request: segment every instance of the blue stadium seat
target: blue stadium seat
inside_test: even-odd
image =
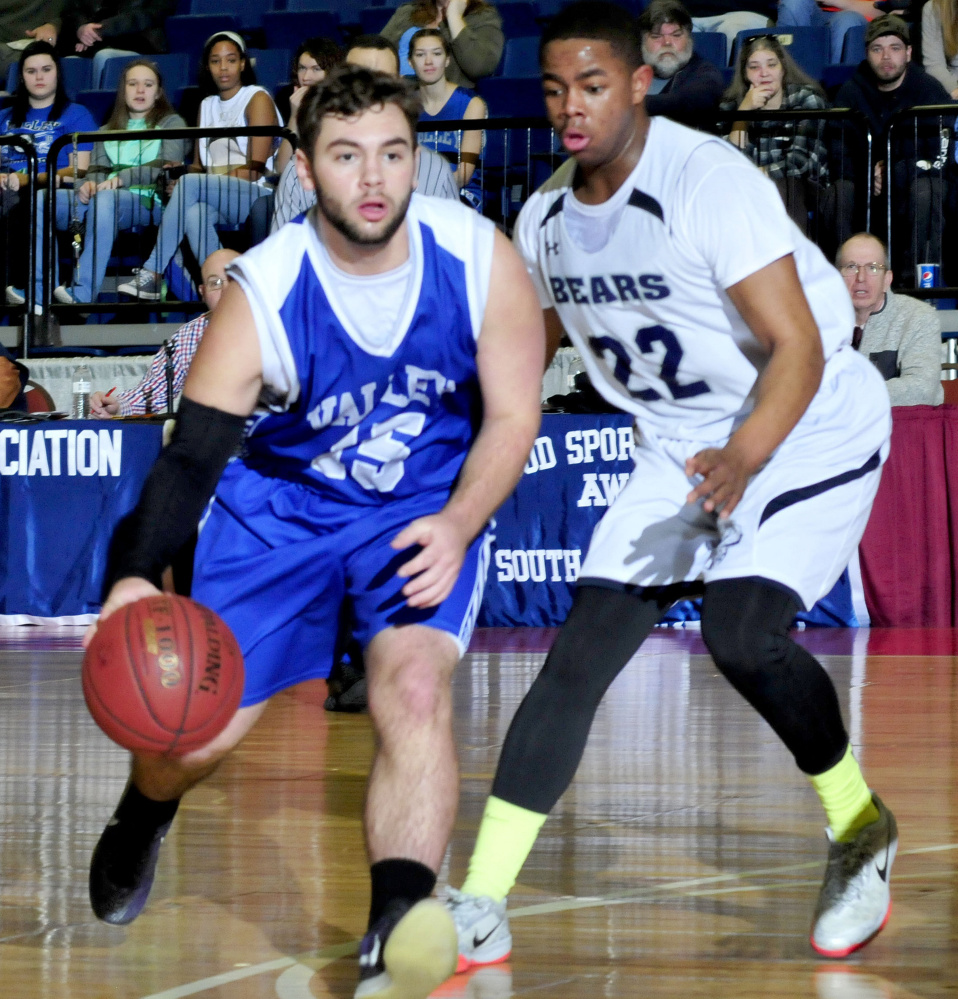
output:
[[[538,21],[539,13],[538,6],[534,3],[517,1],[504,4],[497,8],[502,20],[503,31],[506,39],[540,35],[541,29]]]
[[[693,31],[692,35],[694,51],[704,59],[721,69],[729,65],[726,36],[720,32]]]
[[[355,24],[360,22],[361,11],[367,6],[366,0],[286,0],[286,10],[292,12],[316,12],[320,11],[338,13],[340,22]],[[391,13],[395,6],[389,8]]]
[[[190,83],[191,71],[194,67],[188,55],[184,53],[171,53],[145,56],[157,65],[163,78],[164,87],[168,95]],[[134,58],[129,56],[119,56],[108,59],[104,66],[100,89],[111,89],[115,91],[120,81],[124,68]]]
[[[167,19],[165,27],[170,53],[186,53],[193,63],[198,63],[206,39],[217,31],[240,31],[239,18],[234,15],[216,14],[175,15]]]
[[[541,83],[537,78],[522,78],[492,77],[478,81],[477,92],[487,101],[490,117],[525,117],[530,116],[541,117],[545,115]]]
[[[789,26],[784,25],[763,29],[747,29],[739,32],[734,43],[731,64],[735,66],[740,48],[745,39],[761,35],[774,35],[802,69],[814,79],[819,80],[828,61],[830,43],[828,27]]]
[[[113,90],[87,90],[81,91],[75,95],[76,102],[87,108],[98,125],[102,125],[110,115],[115,102],[116,92],[114,88]]]
[[[65,58],[61,62],[64,84],[69,95],[73,95],[82,90],[89,89],[92,81],[92,59],[74,56]],[[14,83],[16,79],[16,66],[14,66]]]
[[[315,36],[325,36],[339,42],[340,36],[338,14],[328,11],[271,11],[263,15],[263,28],[268,48],[295,50],[300,43],[307,38]]]
[[[378,34],[393,15],[395,8],[389,7],[367,7],[360,12],[359,21],[362,33],[367,34]]]
[[[289,82],[290,76],[291,54],[288,49],[268,49],[264,50],[250,49],[247,54],[253,61],[257,82],[272,93],[279,87]]]
[[[834,100],[835,95],[842,85],[853,76],[857,68],[856,64],[831,64],[825,67],[821,78],[821,82],[830,100]]]
[[[229,15],[238,17],[241,28],[248,31],[255,30],[261,27],[263,14],[268,8],[268,4],[262,0],[191,0],[189,14],[194,15]]]
[[[844,38],[841,63],[857,66],[866,57],[865,46],[865,39],[866,25],[857,25],[847,30]]]
[[[538,54],[540,39],[536,37],[509,37],[505,44],[504,55],[497,74],[501,76],[515,79],[524,78],[539,78]]]

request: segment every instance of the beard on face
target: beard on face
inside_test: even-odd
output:
[[[323,194],[321,186],[316,182],[317,207],[329,224],[352,243],[361,246],[374,247],[386,245],[399,229],[405,218],[411,200],[412,190],[410,190],[393,215],[387,217],[379,223],[380,228],[378,232],[364,232],[354,223],[347,219],[341,202]]]
[[[889,72],[886,70],[884,71],[873,68],[874,75],[883,83],[893,83],[898,81],[906,73],[907,63]]]
[[[655,76],[661,79],[670,79],[688,64],[692,55],[692,49],[691,44],[683,51],[663,49],[654,54],[643,41],[642,49],[643,59],[646,64],[651,66]]]

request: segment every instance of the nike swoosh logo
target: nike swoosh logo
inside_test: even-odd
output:
[[[888,858],[889,856],[888,843],[886,843],[883,865],[879,866],[878,862],[876,857],[875,864],[876,870],[881,880],[887,883],[888,877]]]
[[[484,936],[481,938],[474,934],[473,947],[477,948],[481,946],[494,934],[501,924],[501,920]]]

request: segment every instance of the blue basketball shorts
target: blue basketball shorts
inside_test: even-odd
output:
[[[449,496],[445,493],[427,493],[371,508],[333,502],[305,485],[262,475],[236,460],[227,466],[200,530],[196,554],[192,598],[216,611],[235,633],[245,659],[246,678],[242,706],[254,705],[301,681],[329,676],[345,624],[364,648],[377,633],[394,625],[421,624],[449,633],[464,654],[477,617],[488,570],[492,535],[486,530],[468,548],[457,583],[449,597],[435,608],[409,608],[401,592],[408,579],[395,575],[398,568],[419,551],[418,546],[398,552],[389,545],[399,532],[416,518],[439,512]]]

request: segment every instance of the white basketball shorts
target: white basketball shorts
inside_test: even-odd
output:
[[[848,563],[863,534],[888,451],[891,423],[888,395],[880,374],[870,362],[847,346],[828,360],[820,389],[794,430],[750,481],[738,506],[726,521],[704,512],[700,503],[689,505],[685,499],[695,484],[685,473],[685,458],[717,443],[660,439],[643,433],[635,452],[636,464],[629,480],[594,531],[578,582],[637,589],[732,578],[761,577],[793,592],[806,610],[829,591]]]

